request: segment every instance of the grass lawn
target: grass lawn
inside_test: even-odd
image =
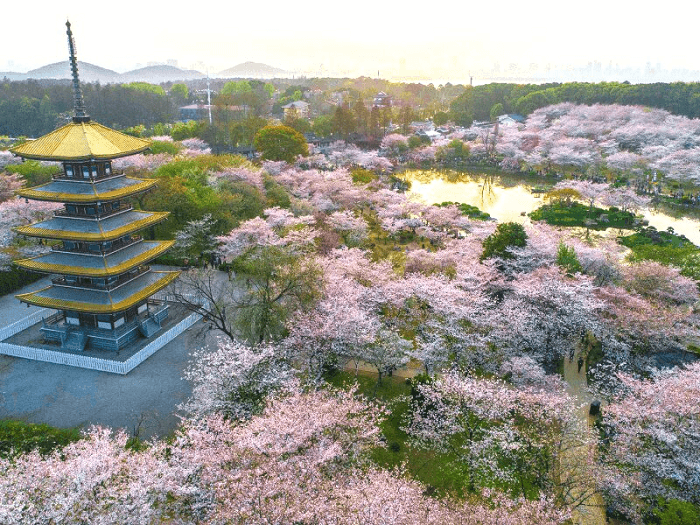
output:
[[[634,227],[635,215],[630,212],[625,212],[613,207],[606,209],[596,207],[590,208],[586,205],[576,202],[556,202],[551,204],[546,204],[535,210],[529,214],[532,220],[544,221],[551,225],[574,227],[586,227],[589,221],[588,228],[596,230],[603,230],[608,228],[629,229]]]
[[[34,424],[13,420],[0,420],[0,457],[7,458],[35,450],[43,454],[47,454],[82,438],[81,432],[76,428],[62,429],[43,424]]]
[[[675,266],[681,270],[681,274],[694,279],[700,281],[700,249],[691,242],[684,236],[667,231],[658,231],[652,227],[647,227],[631,235],[619,238],[619,243],[630,248],[633,254],[628,258],[632,261],[652,260],[662,264]]]
[[[468,479],[455,456],[411,447],[408,443],[408,435],[402,430],[411,400],[411,385],[409,380],[396,377],[383,378],[381,385],[377,385],[376,375],[360,374],[356,377],[354,373],[342,371],[326,378],[330,385],[344,389],[356,383],[360,394],[385,406],[391,411],[381,427],[387,445],[373,449],[371,459],[381,467],[389,469],[402,467],[410,477],[419,481],[427,487],[428,493],[438,496],[449,495],[463,497],[468,494]]]

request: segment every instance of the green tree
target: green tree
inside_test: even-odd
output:
[[[333,115],[320,115],[313,120],[312,125],[312,132],[321,137],[328,137],[333,134]]]
[[[564,269],[568,274],[574,274],[578,272],[582,272],[582,268],[575,251],[573,247],[568,246],[562,242],[560,242],[558,248],[556,261],[557,265]]]
[[[454,100],[450,105],[450,112],[451,118],[458,126],[469,127],[475,119],[474,112],[474,88],[470,87],[467,90]]]
[[[311,132],[311,124],[308,119],[302,118],[298,118],[292,115],[286,117],[284,123],[287,126],[298,131],[303,134]]]
[[[506,259],[510,259],[514,258],[513,254],[507,249],[511,247],[525,247],[527,240],[527,235],[522,225],[514,222],[502,223],[498,225],[495,232],[487,237],[483,242],[483,251],[480,260],[484,260],[493,257],[498,257]]]
[[[177,104],[185,104],[189,99],[189,91],[187,87],[184,83],[175,83],[170,89],[170,94],[175,100]]]
[[[490,113],[490,120],[494,120],[499,116],[503,115],[505,113],[503,104],[499,102],[499,103],[494,104],[491,108]]]
[[[252,146],[256,134],[267,125],[267,120],[263,118],[251,115],[249,115],[244,119],[239,121],[235,121],[229,124],[229,134],[232,145],[240,147],[243,146]]]
[[[165,96],[165,90],[160,86],[144,82],[131,82],[133,83],[124,84],[123,87],[134,90],[148,93],[152,93],[161,96]]]
[[[360,97],[353,106],[353,111],[355,118],[356,126],[356,130],[360,133],[368,133],[369,113],[361,97]]]
[[[322,274],[320,269],[311,259],[283,247],[269,246],[254,249],[235,260],[234,267],[249,278],[250,287],[243,297],[237,300],[235,306],[237,313],[235,325],[241,334],[251,343],[259,343],[276,339],[283,334],[286,320],[297,310],[309,308],[319,299],[322,285]]]
[[[225,84],[221,90],[221,95],[233,95],[245,93],[252,93],[253,89],[249,81],[247,80],[240,80],[238,81],[230,81]]]
[[[415,112],[413,110],[410,106],[402,106],[399,112],[399,123],[401,126],[403,134],[408,134],[410,125],[416,118]]]
[[[433,118],[433,122],[436,126],[440,126],[444,125],[448,122],[449,118],[449,114],[443,111],[438,111],[434,114]]]
[[[171,131],[171,135],[174,140],[180,141],[189,138],[197,137],[203,128],[203,125],[197,121],[192,120],[185,122],[178,122],[174,124]]]
[[[373,106],[370,111],[368,126],[368,132],[371,136],[376,137],[380,136],[381,130],[381,116],[379,108],[375,106]]]
[[[354,117],[348,105],[344,104],[337,107],[333,116],[333,132],[343,137],[347,137],[351,133],[355,131],[356,127]]]
[[[531,92],[517,100],[515,107],[517,112],[523,115],[527,115],[538,109],[551,104],[550,100],[545,91],[534,91],[536,92]]]
[[[287,126],[266,126],[257,132],[254,139],[254,146],[257,151],[261,153],[263,159],[278,161],[282,160],[292,164],[298,155],[309,156],[308,145],[303,135],[297,131]]]

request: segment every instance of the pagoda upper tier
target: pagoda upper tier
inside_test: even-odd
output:
[[[149,189],[158,182],[154,179],[139,179],[119,175],[100,180],[92,178],[77,184],[68,178],[54,180],[46,184],[31,188],[21,189],[16,192],[19,196],[30,199],[55,202],[87,203],[112,201],[124,198]],[[68,166],[70,173],[74,174],[73,167]]]
[[[104,278],[117,276],[152,260],[163,254],[172,247],[174,241],[145,241],[139,238],[126,237],[107,246],[92,244],[87,244],[83,253],[74,251],[78,243],[72,242],[66,242],[54,248],[50,252],[26,259],[15,260],[15,264],[25,269],[39,272],[98,278]]]
[[[103,217],[98,214],[92,219],[83,219],[75,216],[61,215],[57,213],[51,218],[41,222],[14,228],[17,232],[27,236],[50,239],[100,242],[113,241],[125,236],[154,225],[166,219],[169,212],[152,212],[138,211],[128,208],[122,211]]]
[[[132,155],[146,150],[150,146],[150,141],[124,134],[92,121],[88,118],[79,122],[74,121],[59,128],[35,140],[28,141],[12,149],[13,153],[24,158],[52,161],[67,161],[103,159],[112,159]]]

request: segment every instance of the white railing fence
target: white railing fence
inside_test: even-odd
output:
[[[42,309],[0,330],[0,354],[34,360],[100,371],[125,375],[161,348],[193,325],[202,317],[198,314],[193,313],[162,334],[126,360],[122,362],[106,359],[40,348],[31,347],[3,342],[7,338],[32,326],[49,314],[50,310]]]

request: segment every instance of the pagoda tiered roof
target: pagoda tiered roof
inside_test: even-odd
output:
[[[149,271],[139,275],[132,280],[116,288],[110,290],[94,289],[81,287],[54,285],[29,293],[17,295],[18,299],[26,303],[47,308],[99,314],[105,314],[121,312],[141,302],[145,301],[152,295],[164,288],[180,275],[180,271]]]
[[[46,184],[26,189],[21,189],[16,192],[18,196],[36,200],[56,202],[86,203],[102,201],[108,201],[121,199],[149,189],[157,183],[156,179],[141,179],[119,175],[106,179],[90,181],[55,180]]]
[[[121,274],[146,263],[159,256],[172,247],[175,241],[140,241],[105,255],[51,250],[51,252],[34,257],[15,261],[18,266],[30,270],[41,272],[90,277],[107,277]]]
[[[69,216],[56,216],[44,221],[25,226],[16,227],[15,231],[27,236],[61,240],[92,241],[100,242],[114,240],[124,236],[154,225],[166,219],[169,214],[168,212],[154,212],[138,211],[130,209],[101,219],[78,218]]]
[[[125,134],[88,120],[79,122],[71,122],[35,140],[28,141],[10,150],[23,158],[58,161],[112,159],[140,153],[150,147],[150,141]]]

